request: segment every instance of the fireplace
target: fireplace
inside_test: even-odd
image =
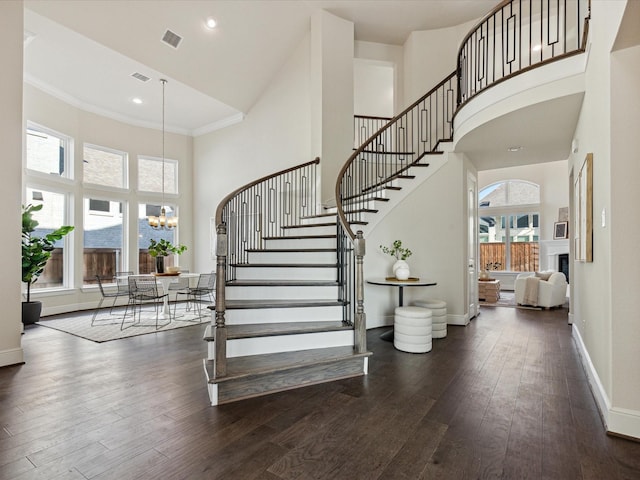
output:
[[[563,253],[565,254],[560,254],[556,257],[558,257],[558,261],[557,270],[560,272],[564,273],[565,276],[567,280],[568,283],[569,281],[569,254],[567,253]]]

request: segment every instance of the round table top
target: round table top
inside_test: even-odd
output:
[[[430,279],[426,279],[411,277],[407,280],[390,279],[381,277],[379,278],[366,279],[367,283],[376,285],[397,286],[431,286],[438,285],[436,281]]]

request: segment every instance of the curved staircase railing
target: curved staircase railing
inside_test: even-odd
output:
[[[590,0],[505,0],[487,15],[464,38],[458,53],[457,72],[459,83],[457,103],[458,108],[482,91],[511,77],[550,62],[556,61],[585,51],[590,14]]]
[[[278,237],[282,235],[282,227],[297,225],[302,217],[315,215],[319,202],[316,197],[318,176],[317,167],[321,160],[317,158],[312,161],[263,177],[235,190],[225,197],[217,207],[215,219],[216,225],[216,293],[214,334],[215,342],[214,376],[218,378],[226,375],[226,344],[227,338],[225,321],[226,301],[226,282],[236,279],[236,265],[248,264],[248,251],[261,248],[266,237]]]
[[[384,192],[395,187],[396,180],[408,176],[409,168],[426,165],[419,160],[438,149],[439,142],[453,139],[453,119],[459,108],[480,92],[511,77],[550,62],[559,60],[585,51],[590,15],[590,0],[505,0],[479,22],[464,39],[459,50],[456,70],[432,90],[381,128],[356,149],[339,172],[336,183],[336,203],[338,215],[338,248],[343,280],[343,297],[356,300],[349,303],[355,306],[356,332],[360,331],[358,324],[365,324],[363,257],[365,253],[365,239],[362,231],[354,232],[353,227],[364,223],[364,216],[375,212],[374,203],[385,199]]]

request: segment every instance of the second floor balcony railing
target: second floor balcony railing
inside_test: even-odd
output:
[[[457,73],[459,81],[458,96],[458,107],[483,90],[508,78],[542,64],[582,52],[585,48],[590,14],[590,0],[508,0],[503,2],[489,14],[465,37],[458,54]]]

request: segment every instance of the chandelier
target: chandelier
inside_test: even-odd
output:
[[[174,216],[170,217],[166,217],[166,212],[164,198],[165,174],[165,86],[168,80],[164,79],[159,79],[162,83],[162,183],[161,188],[162,194],[161,211],[159,216],[149,216],[148,219],[149,226],[155,229],[171,229],[177,227],[178,223],[178,217]]]

